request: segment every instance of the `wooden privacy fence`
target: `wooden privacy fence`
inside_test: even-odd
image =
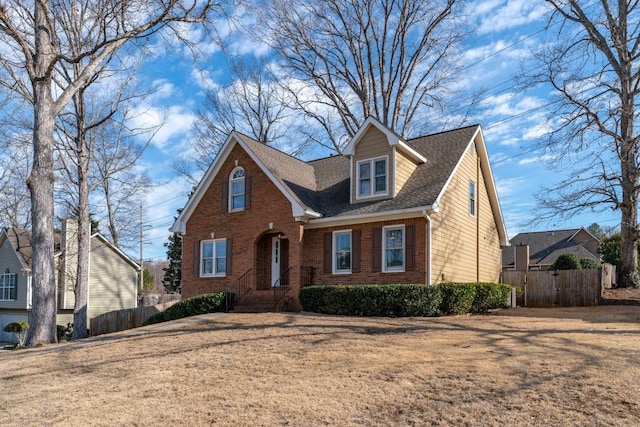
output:
[[[602,267],[597,269],[546,271],[506,271],[502,273],[502,283],[523,288],[524,293],[524,305],[530,307],[567,307],[594,306],[600,303],[604,286]]]
[[[130,329],[142,326],[143,322],[153,314],[163,311],[179,301],[171,301],[152,306],[146,306],[130,309],[126,309],[109,312],[92,318],[90,321],[90,332],[92,336],[121,331]]]

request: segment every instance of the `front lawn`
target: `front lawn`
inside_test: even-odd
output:
[[[81,341],[24,350],[0,352],[0,383],[7,392],[0,397],[0,425],[189,425],[302,426],[335,425],[387,426],[392,425],[622,425],[640,425],[640,307],[613,306],[569,309],[511,309],[488,315],[427,318],[365,318],[286,313],[205,315]]]

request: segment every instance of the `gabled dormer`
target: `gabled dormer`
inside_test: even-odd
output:
[[[411,147],[400,137],[373,117],[369,117],[350,141],[342,154],[350,158],[350,197],[351,203],[357,203],[394,198],[402,188],[418,165],[424,163],[427,159],[420,153]]]

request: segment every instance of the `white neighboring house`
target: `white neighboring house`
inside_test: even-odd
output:
[[[91,236],[88,300],[88,324],[92,317],[111,311],[136,307],[139,265],[122,252],[98,232]],[[31,267],[32,251],[30,242],[31,234],[28,230],[10,228],[0,231],[0,341],[9,342],[15,341],[14,335],[3,331],[5,325],[17,321],[27,321],[32,303],[32,288]],[[74,288],[77,262],[77,221],[70,219],[63,221],[62,234],[56,234],[55,244],[57,324],[65,326],[73,322]]]

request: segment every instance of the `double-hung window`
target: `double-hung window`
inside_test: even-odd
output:
[[[357,192],[358,198],[362,198],[371,197],[388,194],[388,159],[386,156],[378,158],[359,161],[357,163]]]
[[[405,241],[404,236],[405,230],[405,226],[390,226],[386,227],[383,227],[383,272],[401,272],[405,270]]]
[[[229,203],[230,211],[240,211],[244,210],[245,206],[245,171],[240,166],[232,171],[230,178],[229,185]]]
[[[210,240],[202,241],[200,251],[201,255],[200,270],[200,277],[222,277],[226,276],[227,266],[227,244],[226,239],[217,239],[215,240]]]
[[[333,233],[333,274],[351,273],[352,267],[352,234],[350,230],[345,231],[337,231]]]
[[[18,277],[17,273],[10,273],[10,269],[6,269],[4,274],[0,274],[0,300],[5,300],[5,301],[17,299],[17,281]]]

